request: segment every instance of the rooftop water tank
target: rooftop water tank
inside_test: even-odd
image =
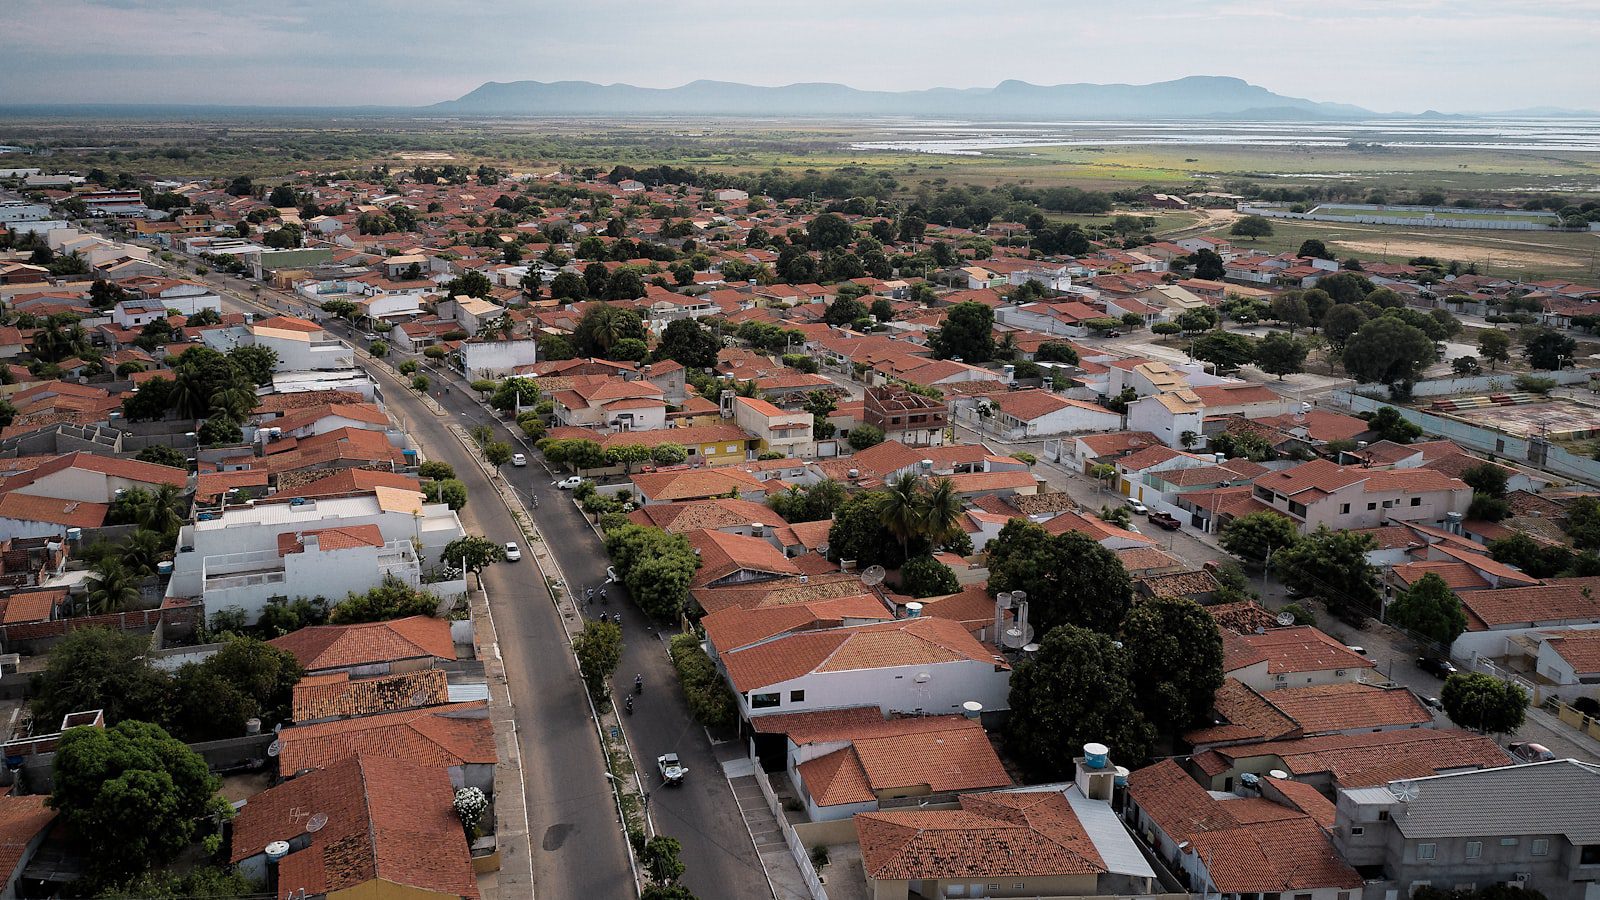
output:
[[[1085,763],[1088,768],[1097,770],[1106,768],[1108,762],[1109,749],[1105,744],[1095,743],[1084,744]]]
[[[289,853],[290,847],[289,843],[285,841],[279,840],[268,843],[265,848],[265,854],[269,863],[277,863]]]

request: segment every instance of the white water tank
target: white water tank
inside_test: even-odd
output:
[[[279,840],[268,843],[264,849],[265,854],[269,863],[277,863],[290,852],[290,844],[285,841]]]

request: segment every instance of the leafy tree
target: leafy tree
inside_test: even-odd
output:
[[[833,213],[824,213],[815,217],[807,226],[807,233],[812,247],[817,250],[826,250],[845,247],[851,243],[854,237],[854,231],[846,220]]]
[[[1429,572],[1398,596],[1388,607],[1387,616],[1390,623],[1427,638],[1442,646],[1448,647],[1466,629],[1467,621],[1459,600],[1444,580],[1437,574]]]
[[[468,491],[463,481],[451,478],[424,482],[422,486],[425,499],[430,503],[445,503],[451,510],[460,510],[466,505],[468,498]]]
[[[1222,280],[1225,276],[1225,266],[1223,260],[1215,251],[1203,248],[1197,251],[1189,257],[1194,269],[1195,278],[1206,280]]]
[[[150,665],[148,636],[102,628],[86,628],[69,631],[51,650],[44,671],[38,676],[31,703],[35,720],[54,728],[68,713],[89,709],[103,709],[109,721],[159,717],[167,690],[166,675]]]
[[[1490,734],[1510,734],[1519,730],[1524,723],[1528,700],[1526,692],[1514,683],[1479,672],[1459,672],[1449,676],[1442,687],[1439,698],[1446,714],[1456,726]]]
[[[111,885],[95,896],[102,898],[164,900],[183,898],[187,900],[223,900],[227,898],[245,898],[259,896],[259,887],[242,873],[211,866],[200,866],[180,874],[171,870],[147,871],[129,880]]]
[[[1330,252],[1324,242],[1318,239],[1306,239],[1301,245],[1297,252],[1297,256],[1331,260],[1335,258]]]
[[[1504,497],[1507,491],[1509,476],[1508,471],[1499,465],[1485,462],[1471,467],[1461,473],[1461,479],[1473,489],[1475,493],[1497,498]]]
[[[292,690],[303,674],[303,669],[293,654],[255,638],[236,636],[229,639],[216,654],[199,663],[189,663],[180,668],[174,680],[174,704],[167,712],[174,733],[189,742],[229,738],[244,734],[248,719],[260,718],[267,727],[291,720]]]
[[[768,506],[787,522],[810,522],[831,519],[835,510],[845,502],[847,495],[843,485],[832,479],[824,479],[809,486],[793,485],[786,491],[771,495],[767,501]]]
[[[1524,356],[1534,369],[1557,370],[1572,362],[1576,348],[1576,341],[1572,337],[1551,329],[1542,329],[1531,332],[1525,339]]]
[[[1583,550],[1593,550],[1600,549],[1600,502],[1593,497],[1585,496],[1574,499],[1568,506],[1566,514],[1566,530],[1576,547]]]
[[[669,656],[678,675],[689,708],[696,721],[713,728],[726,726],[736,721],[737,711],[732,691],[700,644],[699,636],[693,632],[684,632],[673,637],[668,644]]]
[[[139,578],[125,568],[117,557],[102,559],[95,567],[94,572],[86,581],[87,592],[85,596],[86,604],[91,614],[100,615],[130,610],[138,604],[142,596]]]
[[[665,443],[656,446],[652,451],[651,455],[652,461],[661,466],[669,466],[681,464],[687,460],[687,450],[682,445],[671,443]]]
[[[152,445],[141,450],[136,456],[137,460],[175,468],[187,471],[188,465],[187,459],[183,453],[171,447],[163,445]]]
[[[961,588],[954,572],[947,566],[930,555],[924,555],[910,558],[903,564],[900,575],[902,591],[916,598],[947,595],[959,592]]]
[[[1234,518],[1223,530],[1218,542],[1224,550],[1245,561],[1258,564],[1265,564],[1269,553],[1276,553],[1292,546],[1299,541],[1299,532],[1291,519],[1276,512],[1261,511]]]
[[[1319,596],[1335,615],[1345,611],[1365,615],[1375,615],[1382,606],[1376,569],[1365,559],[1365,553],[1376,546],[1375,538],[1370,534],[1345,530],[1333,531],[1323,525],[1284,550],[1274,554],[1273,565],[1283,583],[1306,596]]]
[[[608,462],[624,465],[625,473],[630,473],[634,464],[643,462],[651,458],[651,452],[650,448],[641,444],[629,444],[610,448],[605,452]]]
[[[484,537],[472,535],[467,535],[449,542],[441,552],[441,560],[451,566],[464,565],[467,571],[479,573],[490,565],[505,561],[505,552],[502,546]]]
[[[1123,624],[1123,641],[1128,651],[1129,673],[1142,711],[1161,735],[1174,736],[1201,722],[1210,711],[1216,690],[1223,685],[1223,650],[1221,633],[1214,618],[1195,602],[1183,598],[1155,597],[1135,606]]]
[[[1256,345],[1252,339],[1244,335],[1220,331],[1210,331],[1199,336],[1194,340],[1192,353],[1195,358],[1215,364],[1217,373],[1231,372],[1255,360]]]
[[[1469,355],[1464,355],[1451,360],[1452,371],[1459,377],[1473,377],[1479,375],[1481,370],[1477,357]]]
[[[1573,563],[1573,553],[1567,548],[1560,545],[1540,544],[1525,533],[1517,532],[1504,538],[1492,540],[1487,545],[1491,558],[1519,569],[1531,577],[1543,579],[1559,575]]]
[[[657,528],[629,524],[607,532],[605,540],[606,549],[617,569],[620,579],[642,611],[658,620],[669,621],[677,619],[683,612],[690,582],[700,563],[686,537],[681,534],[669,534]]]
[[[341,319],[352,320],[359,309],[353,302],[346,300],[330,300],[322,303],[320,308],[324,311]]]
[[[494,387],[489,402],[492,407],[503,412],[514,410],[518,408],[531,408],[539,402],[541,394],[534,380],[526,378],[507,378]]]
[[[495,441],[484,446],[483,453],[486,460],[492,465],[498,467],[510,462],[513,451],[508,443],[500,441]]]
[[[928,336],[928,345],[938,359],[960,359],[968,364],[980,365],[993,359],[995,348],[993,334],[994,312],[989,306],[967,300],[950,308],[942,325]]]
[[[1509,361],[1510,356],[1511,338],[1503,332],[1491,330],[1483,332],[1479,337],[1478,346],[1480,357],[1490,363],[1491,371],[1497,371],[1498,365]]]
[[[560,300],[581,300],[587,298],[588,294],[586,282],[581,276],[571,272],[561,272],[551,281],[550,292],[552,298]]]
[[[1236,221],[1230,230],[1230,235],[1248,237],[1253,240],[1263,237],[1273,236],[1274,230],[1271,222],[1264,217],[1256,215],[1248,215]]]
[[[1406,444],[1423,435],[1423,430],[1415,424],[1404,418],[1395,407],[1385,406],[1376,411],[1368,421],[1368,429],[1380,439],[1402,444]]]
[[[1107,743],[1117,759],[1131,766],[1146,758],[1155,736],[1140,707],[1137,693],[1129,675],[1129,653],[1115,644],[1110,637],[1084,628],[1065,625],[1047,631],[1038,652],[1015,667],[1011,678],[1006,736],[1007,746],[1032,780],[1051,781],[1070,778],[1075,770],[1073,760],[1086,742]]]
[[[649,884],[643,888],[640,894],[640,900],[697,900],[696,896],[685,886],[678,884],[667,885]]]
[[[717,334],[692,317],[669,322],[652,357],[657,360],[671,359],[688,368],[715,368],[721,344]]]
[[[1336,304],[1357,303],[1364,299],[1376,289],[1372,282],[1364,276],[1351,271],[1344,271],[1319,279],[1316,288],[1323,292]]]
[[[1184,333],[1192,334],[1197,332],[1208,331],[1216,327],[1220,322],[1220,315],[1216,310],[1208,306],[1194,308],[1183,312],[1175,320]]]
[[[1342,304],[1329,309],[1321,320],[1324,335],[1335,350],[1342,351],[1352,337],[1359,332],[1369,319],[1366,313],[1357,306],[1350,304]]]
[[[1291,333],[1298,328],[1310,325],[1312,321],[1310,309],[1302,293],[1287,290],[1272,301],[1271,312],[1273,318],[1289,327]]]
[[[229,807],[216,796],[221,782],[209,773],[204,759],[156,725],[137,721],[122,721],[107,729],[84,727],[70,729],[61,737],[54,764],[54,790],[49,801],[75,844],[96,849],[87,859],[94,874],[103,880],[121,879],[171,860],[192,843],[208,815],[225,815]]]
[[[671,885],[684,873],[685,867],[679,858],[681,843],[672,837],[658,834],[647,841],[640,855],[640,862],[653,882],[662,885]]]
[[[467,270],[460,275],[445,283],[441,291],[445,296],[452,297],[463,295],[476,298],[486,298],[492,293],[493,284],[484,273],[474,270]]]
[[[885,436],[882,429],[868,423],[861,423],[851,429],[846,440],[853,450],[859,451],[864,450],[883,442]]]
[[[1057,341],[1046,341],[1040,345],[1034,356],[1035,361],[1044,362],[1058,362],[1076,366],[1079,362],[1079,355],[1069,342]]]
[[[883,525],[881,510],[885,495],[881,490],[857,493],[837,508],[828,536],[828,557],[833,560],[855,560],[860,567],[879,565],[892,569],[900,567],[905,559],[901,545]]]
[[[1132,583],[1117,556],[1084,534],[1069,531],[1055,536],[1025,519],[1012,519],[986,548],[991,592],[1025,590],[1030,604],[1030,620],[1041,633],[1064,624],[1090,628],[1112,634],[1122,622],[1133,601]]]
[[[232,349],[226,354],[229,360],[236,364],[255,385],[262,386],[270,384],[278,361],[278,354],[273,348],[259,345],[247,345]]]
[[[426,460],[419,465],[418,473],[422,478],[438,480],[453,479],[456,473],[452,465],[445,462],[434,460]]]
[[[592,697],[599,700],[607,696],[606,685],[620,662],[623,645],[623,638],[620,626],[612,622],[591,620],[586,622],[582,630],[573,640],[573,648],[580,666],[580,673]]]
[[[1341,361],[1347,372],[1359,382],[1390,384],[1413,381],[1438,358],[1435,343],[1421,330],[1396,319],[1381,317],[1366,322],[1355,335],[1348,340],[1341,355]]]
[[[868,307],[853,297],[842,295],[830,303],[822,318],[828,325],[841,326],[848,325],[868,315]]]
[[[577,356],[611,358],[608,354],[621,341],[628,339],[646,341],[648,336],[638,313],[633,310],[614,306],[596,306],[586,311],[571,336]]]
[[[1275,375],[1281,380],[1284,375],[1302,372],[1309,348],[1306,343],[1282,332],[1272,332],[1255,346],[1255,365],[1265,373]]]
[[[440,601],[431,594],[413,588],[391,575],[386,575],[383,584],[360,594],[352,592],[330,610],[329,621],[333,624],[350,624],[387,621],[419,615],[434,616]]]

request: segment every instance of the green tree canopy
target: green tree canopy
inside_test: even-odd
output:
[[[1342,364],[1349,374],[1362,383],[1394,384],[1414,380],[1438,358],[1435,342],[1419,329],[1395,318],[1380,317],[1364,323],[1358,332],[1348,340],[1341,355]]]
[[[50,651],[44,670],[38,677],[31,704],[35,720],[54,729],[68,713],[92,709],[103,709],[107,719],[114,722],[158,717],[168,691],[167,676],[152,666],[149,659],[150,646],[148,636],[102,628],[86,628],[69,631]]]
[[[1526,334],[1524,341],[1524,356],[1534,369],[1557,370],[1573,363],[1577,344],[1573,338],[1561,332],[1550,329],[1538,329]]]
[[[673,360],[688,368],[711,368],[716,366],[718,353],[722,344],[714,331],[692,318],[684,318],[669,322],[652,357],[657,360],[668,359]]]
[[[1511,734],[1520,729],[1525,719],[1528,700],[1527,692],[1513,683],[1479,672],[1459,672],[1447,678],[1440,692],[1440,700],[1446,714],[1454,724],[1460,727],[1490,734]]]
[[[1192,353],[1195,358],[1212,363],[1219,374],[1232,372],[1256,359],[1256,342],[1245,335],[1220,331],[1209,331],[1195,338],[1192,345]]]
[[[606,697],[606,684],[615,671],[621,659],[623,640],[620,625],[604,620],[588,620],[582,630],[573,640],[573,648],[580,666],[580,674],[592,697],[598,699]]]
[[[464,563],[468,571],[478,573],[492,564],[505,561],[504,547],[482,536],[466,535],[448,543],[441,552],[441,558],[447,565],[456,566]]]
[[[1130,664],[1128,669],[1141,710],[1159,733],[1170,738],[1202,722],[1210,711],[1216,690],[1223,685],[1223,650],[1221,634],[1214,618],[1195,602],[1182,598],[1155,597],[1134,606],[1123,625],[1123,638]]]
[[[954,572],[947,566],[930,555],[920,555],[907,560],[902,566],[900,575],[902,591],[915,598],[942,596],[959,592],[961,588]]]
[[[685,535],[667,533],[658,528],[630,524],[607,531],[605,539],[606,549],[616,568],[621,582],[640,609],[657,620],[674,621],[684,612],[691,578],[701,563]]]
[[[1385,406],[1374,412],[1368,422],[1369,430],[1380,439],[1402,444],[1407,444],[1424,434],[1422,428],[1404,418],[1395,407]]]
[[[639,314],[633,310],[609,305],[591,307],[580,320],[573,333],[572,340],[576,354],[581,357],[593,357],[610,358],[608,354],[618,343],[628,339],[647,341],[648,336]]]
[[[1118,556],[1082,533],[1069,531],[1055,536],[1025,519],[1012,519],[988,546],[989,587],[992,592],[1025,590],[1030,608],[1030,621],[1040,633],[1069,624],[1114,634],[1132,604],[1132,584]]]
[[[1273,235],[1274,231],[1272,223],[1267,218],[1257,215],[1247,215],[1236,221],[1230,230],[1230,235],[1247,237],[1253,240],[1263,237],[1269,237]]]
[[[1235,518],[1223,529],[1219,542],[1222,548],[1242,560],[1258,564],[1265,562],[1269,553],[1281,551],[1297,543],[1300,537],[1295,522],[1278,512],[1260,511]]]
[[[1015,667],[1011,678],[1006,736],[1007,747],[1033,781],[1065,780],[1074,774],[1073,760],[1088,742],[1105,743],[1119,763],[1133,767],[1147,757],[1155,736],[1140,707],[1138,695],[1129,676],[1130,662],[1127,650],[1117,647],[1110,637],[1084,628],[1065,625],[1047,631],[1038,652]]]
[[[1277,376],[1280,381],[1284,375],[1302,372],[1310,347],[1303,341],[1281,332],[1272,332],[1255,346],[1255,363],[1263,372]]]
[[[434,595],[414,588],[391,575],[386,575],[383,583],[360,594],[352,592],[330,610],[329,621],[334,624],[350,624],[385,621],[419,615],[434,616],[440,601]],[[445,557],[448,564],[459,564],[459,558]],[[491,545],[503,558],[504,551],[497,545]],[[446,546],[447,551],[453,545],[467,538],[462,538]]]
[[[939,359],[960,359],[968,364],[981,365],[994,357],[995,347],[993,335],[994,312],[989,306],[967,300],[948,309],[945,321],[928,338],[928,345]]]
[[[1396,626],[1427,638],[1444,647],[1449,647],[1465,629],[1467,621],[1459,599],[1444,580],[1435,573],[1429,572],[1398,596],[1389,606],[1387,612],[1388,621]]]
[[[1333,531],[1322,525],[1289,548],[1274,554],[1272,564],[1283,582],[1303,595],[1320,597],[1334,614],[1346,611],[1362,615],[1376,615],[1382,605],[1376,569],[1366,560],[1365,553],[1376,546],[1375,538],[1369,534],[1345,530]]]

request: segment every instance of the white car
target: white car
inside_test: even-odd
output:
[[[681,766],[677,753],[667,753],[658,757],[658,768],[663,784],[669,786],[675,786],[681,784],[688,771],[687,767]]]
[[[516,542],[507,542],[504,546],[505,557],[507,561],[512,562],[520,561],[522,555]]]
[[[1140,501],[1129,497],[1126,501],[1127,507],[1135,514],[1143,516],[1148,515],[1149,509]]]
[[[574,475],[553,483],[558,489],[565,490],[572,490],[578,487],[584,480],[582,477]]]
[[[526,466],[527,462],[525,454],[521,453],[513,453],[511,460],[511,464],[515,467],[522,467]]]

